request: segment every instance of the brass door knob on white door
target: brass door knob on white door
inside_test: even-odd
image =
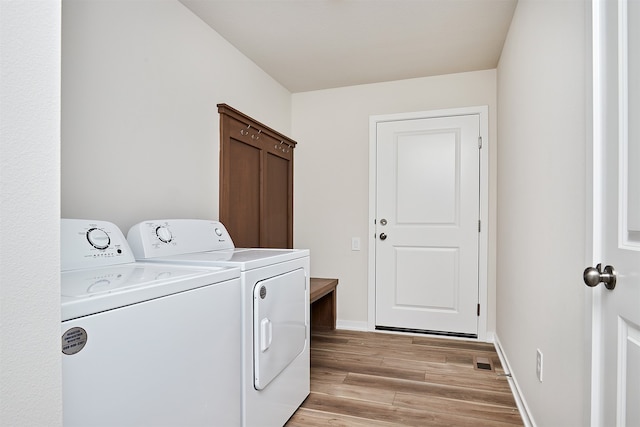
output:
[[[387,237],[388,236],[384,233],[381,233],[379,236],[380,240],[385,240]]]
[[[610,265],[606,265],[603,272],[601,264],[599,264],[595,267],[590,267],[586,268],[583,274],[583,279],[586,285],[590,287],[594,287],[601,283],[604,283],[605,287],[610,290],[614,289],[616,285],[616,273],[614,268]]]

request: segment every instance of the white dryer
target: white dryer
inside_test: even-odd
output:
[[[310,365],[309,278],[310,258],[308,249],[295,249],[235,248],[233,242],[226,229],[220,222],[207,220],[149,220],[135,225],[129,230],[127,238],[137,260],[177,263],[195,266],[228,266],[241,268],[241,311],[243,335],[242,365],[243,369],[242,396],[242,423],[244,427],[265,426],[283,426],[310,393]]]
[[[65,427],[114,426],[239,426],[241,422],[241,389],[240,342],[241,322],[236,313],[240,303],[239,269],[222,267],[213,269],[136,262],[124,236],[114,224],[102,221],[61,219],[61,259],[62,363],[63,421]]]

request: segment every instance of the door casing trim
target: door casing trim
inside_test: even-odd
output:
[[[489,123],[488,116],[488,105],[457,108],[370,116],[369,121],[369,210],[368,245],[369,249],[368,258],[368,313],[367,328],[370,332],[375,330],[375,262],[376,258],[375,245],[376,191],[377,163],[376,152],[377,136],[376,132],[377,124],[382,122],[469,115],[478,114],[480,121],[480,134],[482,138],[482,148],[480,152],[480,220],[482,225],[479,237],[479,255],[478,300],[481,306],[480,314],[478,318],[478,341],[488,341],[487,326],[488,310],[495,311],[495,307],[488,307],[488,246],[490,229],[489,224],[489,151],[491,147],[488,132]]]

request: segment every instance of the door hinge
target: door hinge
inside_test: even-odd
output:
[[[480,234],[481,230],[481,220],[478,220],[478,231]]]
[[[477,304],[477,316],[480,316],[480,304]]]
[[[480,135],[478,138],[478,148],[481,149],[482,149],[482,142],[483,144],[482,138]]]

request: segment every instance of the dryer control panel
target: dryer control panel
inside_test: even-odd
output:
[[[61,270],[65,271],[86,268],[94,268],[119,264],[135,262],[135,259],[124,236],[119,228],[114,224],[106,221],[75,219],[61,219],[61,253]]]
[[[193,219],[166,219],[164,220],[147,220],[133,226],[126,236],[135,258],[139,260],[185,254],[214,251],[229,249],[234,249],[233,241],[223,224],[217,221]]]

